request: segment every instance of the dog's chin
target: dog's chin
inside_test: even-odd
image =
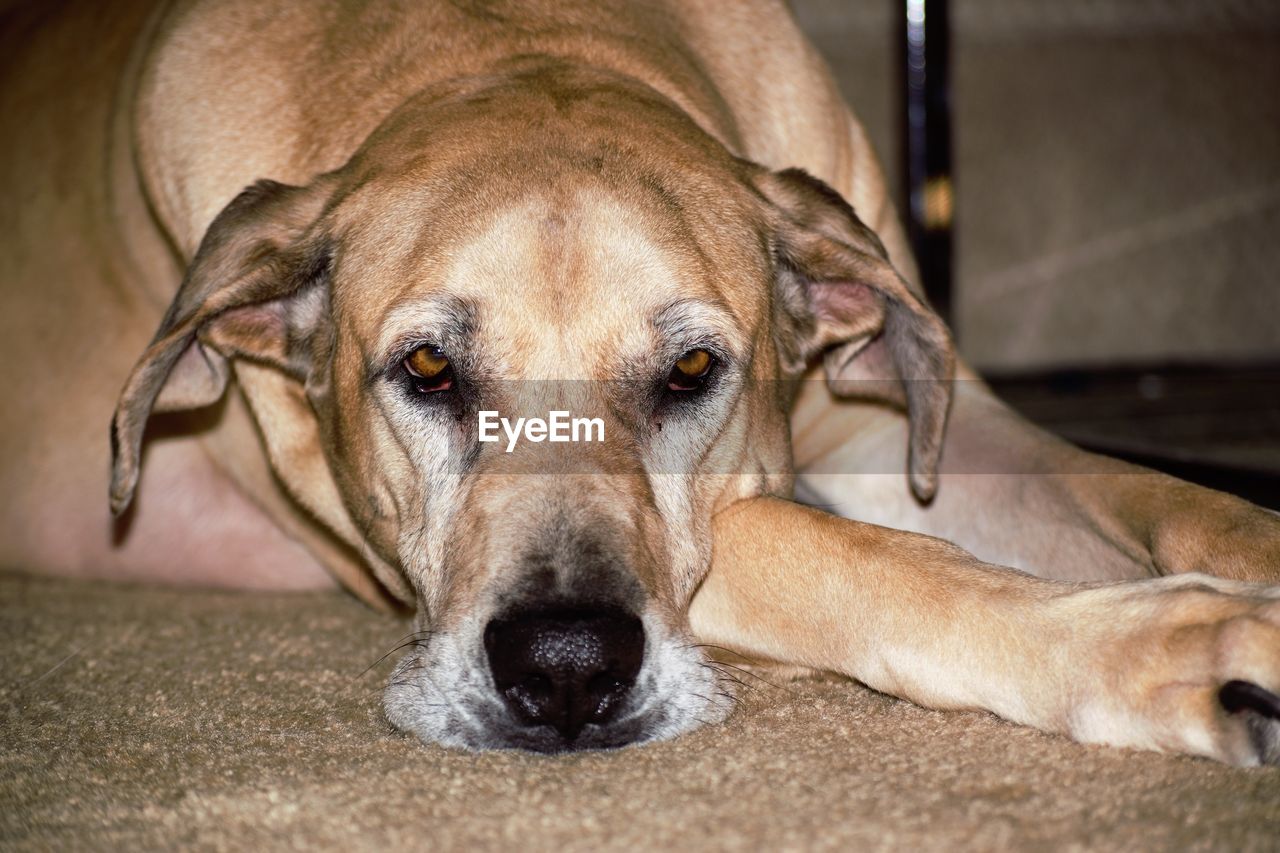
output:
[[[615,717],[606,724],[588,724],[570,741],[550,726],[523,724],[496,691],[479,642],[461,643],[456,634],[436,634],[421,645],[415,645],[396,666],[384,694],[384,712],[392,726],[429,744],[469,750],[509,749],[548,753],[614,749],[677,737],[703,725],[724,721],[735,703],[726,678],[686,638],[666,633],[663,637],[647,625],[650,646],[638,677]]]

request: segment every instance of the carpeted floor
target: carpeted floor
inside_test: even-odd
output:
[[[1280,769],[1237,770],[1200,760],[1080,746],[982,715],[930,712],[845,683],[808,681],[746,691],[731,721],[672,742],[608,753],[545,757],[513,753],[466,754],[423,745],[391,731],[380,716],[378,694],[391,660],[359,676],[408,629],[338,594],[259,597],[48,581],[0,574],[0,848],[15,849],[327,848],[457,850],[1027,848],[1275,850],[1280,846]]]

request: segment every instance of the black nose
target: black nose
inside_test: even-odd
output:
[[[514,712],[530,726],[550,725],[568,741],[573,741],[587,724],[603,724],[611,719],[634,683],[642,663],[645,643],[643,626],[638,618],[619,611],[587,610],[520,613],[490,622],[485,631],[485,645],[496,686]]]

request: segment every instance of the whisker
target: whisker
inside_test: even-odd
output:
[[[716,661],[715,665],[732,669],[745,675],[756,679],[776,689],[794,696],[798,695],[795,691],[781,685],[779,685],[747,669],[722,661]]]
[[[750,657],[742,653],[730,648],[714,644],[706,643],[692,643],[683,647],[689,649],[712,649],[731,654],[745,661],[751,661]]]
[[[707,662],[700,665],[715,672],[718,676],[731,681],[743,688],[749,690],[759,690],[756,686],[744,681],[730,673],[725,671],[711,663]]]
[[[429,640],[433,632],[427,631],[419,631],[414,634],[426,634],[427,636],[407,640],[402,642],[384,654],[366,668],[351,680],[358,681],[368,673],[396,652],[411,646],[424,647]],[[406,635],[412,637],[415,635]]]

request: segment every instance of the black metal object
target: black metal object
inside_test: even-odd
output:
[[[951,166],[949,71],[949,24],[947,0],[899,0],[899,25],[903,175],[908,236],[919,263],[923,288],[931,303],[945,321],[952,320],[952,238],[954,199]]]

